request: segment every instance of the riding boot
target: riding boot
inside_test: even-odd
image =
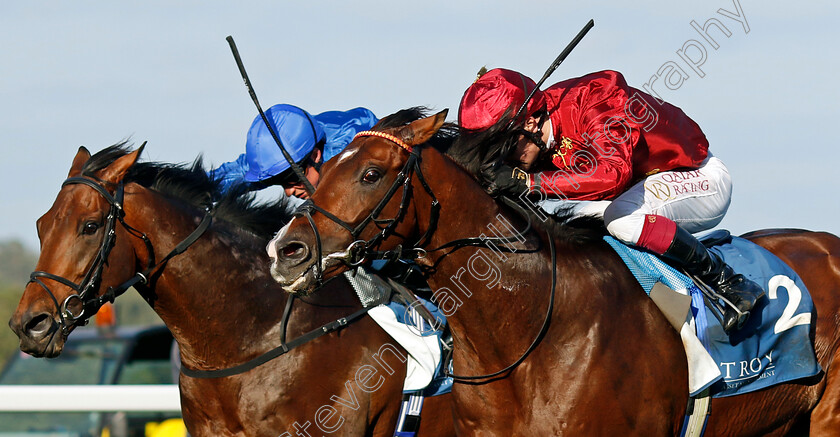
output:
[[[728,335],[732,330],[741,328],[747,320],[756,302],[764,296],[765,292],[761,287],[741,274],[737,274],[716,254],[710,251],[690,233],[677,226],[675,236],[667,251],[663,254],[663,258],[683,268],[690,274],[697,277],[707,285],[711,287],[733,305],[724,305],[724,310],[722,324],[724,330]]]

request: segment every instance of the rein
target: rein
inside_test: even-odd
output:
[[[93,315],[107,302],[112,302],[131,287],[139,283],[146,284],[152,271],[165,263],[173,257],[182,253],[200,237],[209,227],[212,221],[212,214],[208,211],[204,216],[196,229],[163,258],[160,262],[155,263],[152,244],[146,235],[124,222],[125,212],[123,208],[124,186],[121,180],[113,196],[101,185],[92,179],[81,177],[71,177],[62,182],[62,188],[68,185],[79,184],[93,188],[109,203],[110,207],[105,226],[105,233],[98,252],[89,269],[79,284],[63,277],[42,271],[35,271],[31,273],[29,282],[35,282],[46,291],[56,306],[63,334],[68,335],[72,327],[77,325],[84,326]],[[117,221],[132,235],[143,240],[148,252],[147,268],[115,288],[111,287],[101,296],[97,297],[95,293],[100,288],[103,269],[108,260],[109,254],[115,243]],[[40,278],[52,279],[71,288],[77,292],[69,296],[60,304],[51,290]],[[77,301],[80,308],[76,314],[69,305]]]
[[[334,320],[308,332],[286,343],[286,327],[289,320],[294,299],[297,297],[289,292],[281,324],[281,345],[241,364],[226,368],[209,370],[201,370],[191,369],[181,364],[180,369],[182,374],[192,378],[219,378],[231,376],[246,372],[287,353],[297,347],[314,340],[322,336],[341,329],[358,320],[375,306],[364,307],[347,316]]]
[[[113,197],[107,190],[94,180],[83,177],[71,177],[63,182],[62,187],[74,184],[86,185],[97,191],[110,205],[109,213],[106,218],[105,233],[99,250],[91,266],[80,283],[77,284],[66,278],[43,271],[35,271],[30,276],[30,282],[36,282],[47,292],[58,310],[62,332],[66,337],[74,325],[85,325],[92,316],[107,302],[112,302],[131,287],[137,284],[147,284],[151,273],[172,258],[186,251],[209,227],[213,218],[209,210],[203,217],[197,228],[157,263],[154,262],[154,253],[151,242],[145,234],[127,224],[124,220],[125,212],[123,208],[124,186],[121,180]],[[143,240],[147,247],[149,258],[147,262],[148,267],[117,287],[111,287],[100,297],[95,296],[95,292],[100,288],[102,271],[115,242],[117,221],[130,233]],[[194,370],[181,365],[181,372],[189,377],[198,378],[215,378],[234,375],[250,370],[299,346],[350,324],[368,312],[373,307],[365,307],[345,317],[337,319],[286,343],[285,333],[294,297],[290,294],[283,315],[280,346],[252,360],[230,368],[214,370]],[[51,290],[40,278],[52,279],[71,288],[77,292],[69,296],[60,304]],[[76,301],[82,306],[78,313],[74,313],[69,304]]]
[[[477,384],[490,381],[477,382],[487,380],[504,374],[518,367],[537,346],[547,331],[549,327],[552,315],[556,292],[556,250],[554,240],[549,233],[547,236],[549,243],[552,267],[552,281],[548,306],[543,323],[537,335],[529,346],[517,360],[499,371],[487,374],[472,376],[457,375],[450,373],[448,368],[443,369],[443,374],[454,379],[452,381],[466,383]],[[527,218],[519,206],[505,198],[507,204],[513,207],[519,213]],[[448,353],[452,355],[452,349]]]
[[[312,212],[318,212],[348,231],[354,240],[343,253],[329,255],[327,259],[340,259],[351,267],[356,267],[369,260],[380,259],[394,260],[399,259],[415,259],[433,251],[471,246],[488,247],[490,243],[499,244],[508,244],[518,240],[520,236],[531,230],[531,221],[515,203],[508,202],[517,212],[527,219],[528,225],[525,230],[511,236],[483,238],[473,237],[454,240],[433,249],[427,250],[422,248],[436,228],[439,217],[440,204],[424,177],[420,167],[420,149],[414,148],[393,135],[376,131],[362,131],[353,138],[372,136],[387,139],[409,153],[409,157],[395,180],[385,195],[367,217],[354,227],[317,205],[310,199],[303,203],[294,214],[306,216],[315,236],[318,262],[313,264],[316,286],[322,285],[324,261],[322,250],[320,233],[312,217]],[[412,247],[405,249],[400,245],[394,250],[384,251],[369,250],[391,235],[398,221],[403,217],[408,205],[408,193],[411,186],[411,175],[415,173],[423,188],[431,198],[431,213],[427,230]],[[514,362],[499,371],[483,375],[469,376],[453,375],[444,369],[444,374],[458,382],[471,383],[496,377],[514,369],[535,349],[549,327],[555,299],[556,281],[556,252],[553,238],[548,235],[552,264],[552,281],[549,303],[545,318],[539,332],[525,352]],[[404,186],[398,213],[391,219],[378,219],[379,215],[395,194],[400,185]],[[387,224],[383,230],[367,241],[358,239],[359,235],[370,222]]]
[[[508,244],[518,240],[521,235],[529,231],[531,227],[530,219],[525,230],[509,237],[489,237],[485,238],[473,237],[454,240],[433,249],[423,249],[436,228],[439,220],[440,204],[426,180],[420,166],[422,149],[412,147],[393,135],[377,131],[361,131],[354,138],[373,136],[387,139],[409,153],[409,157],[398,175],[384,196],[369,214],[361,222],[354,226],[342,220],[330,212],[318,206],[310,199],[299,206],[294,215],[302,215],[307,219],[315,236],[318,262],[313,265],[315,279],[318,285],[323,284],[323,254],[320,233],[312,217],[313,212],[320,213],[349,232],[354,240],[344,252],[328,255],[326,259],[339,259],[351,267],[356,267],[366,262],[379,259],[393,261],[400,259],[414,259],[422,257],[428,253],[445,249],[472,246],[486,247],[490,244]],[[411,180],[415,173],[425,192],[431,197],[429,223],[424,233],[412,247],[404,248],[401,244],[392,250],[381,251],[371,250],[392,234],[398,222],[404,215],[408,205]],[[394,217],[389,219],[378,219],[379,215],[396,193],[401,185],[403,189],[399,209]],[[371,222],[386,226],[369,240],[359,240],[359,235]]]

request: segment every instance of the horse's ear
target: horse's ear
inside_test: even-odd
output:
[[[436,114],[413,122],[399,130],[399,135],[408,145],[413,146],[426,142],[443,126],[449,109],[444,109]]]
[[[97,176],[106,182],[117,183],[122,180],[129,168],[131,168],[136,162],[145,146],[145,141],[138,149],[123,156],[117,159],[107,167],[98,172]]]
[[[70,170],[68,174],[68,178],[71,177],[79,176],[84,165],[88,161],[91,156],[90,152],[83,146],[80,146],[74,159]]]

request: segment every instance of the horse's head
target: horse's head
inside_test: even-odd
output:
[[[114,239],[128,231],[117,223],[122,214],[122,180],[128,170],[136,161],[142,150],[142,146],[137,150],[123,155],[103,166],[88,164],[91,155],[84,147],[80,148],[74,159],[68,176],[51,208],[36,221],[40,243],[40,258],[9,325],[19,338],[21,350],[35,356],[55,357],[61,352],[67,335],[78,324],[84,323],[101,304],[98,298],[110,287],[115,287],[127,278],[106,274],[110,271],[133,270],[135,261],[134,250],[125,237],[120,239],[123,243],[114,245]]]
[[[446,110],[437,114],[394,127],[388,127],[388,117],[371,131],[360,133],[346,149],[323,166],[318,188],[307,203],[301,206],[295,218],[274,237],[267,249],[272,260],[271,275],[289,292],[306,294],[317,287],[319,283],[344,271],[350,266],[362,263],[373,254],[391,249],[405,241],[416,244],[418,212],[413,208],[419,193],[410,186],[417,181],[427,187],[419,170],[420,148],[415,148],[431,139],[444,124]]]

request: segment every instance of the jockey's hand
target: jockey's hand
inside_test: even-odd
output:
[[[492,196],[503,195],[507,195],[511,197],[519,197],[521,194],[529,189],[529,175],[524,171],[516,167],[511,167],[507,165],[501,165],[498,168],[492,182],[487,190]]]

